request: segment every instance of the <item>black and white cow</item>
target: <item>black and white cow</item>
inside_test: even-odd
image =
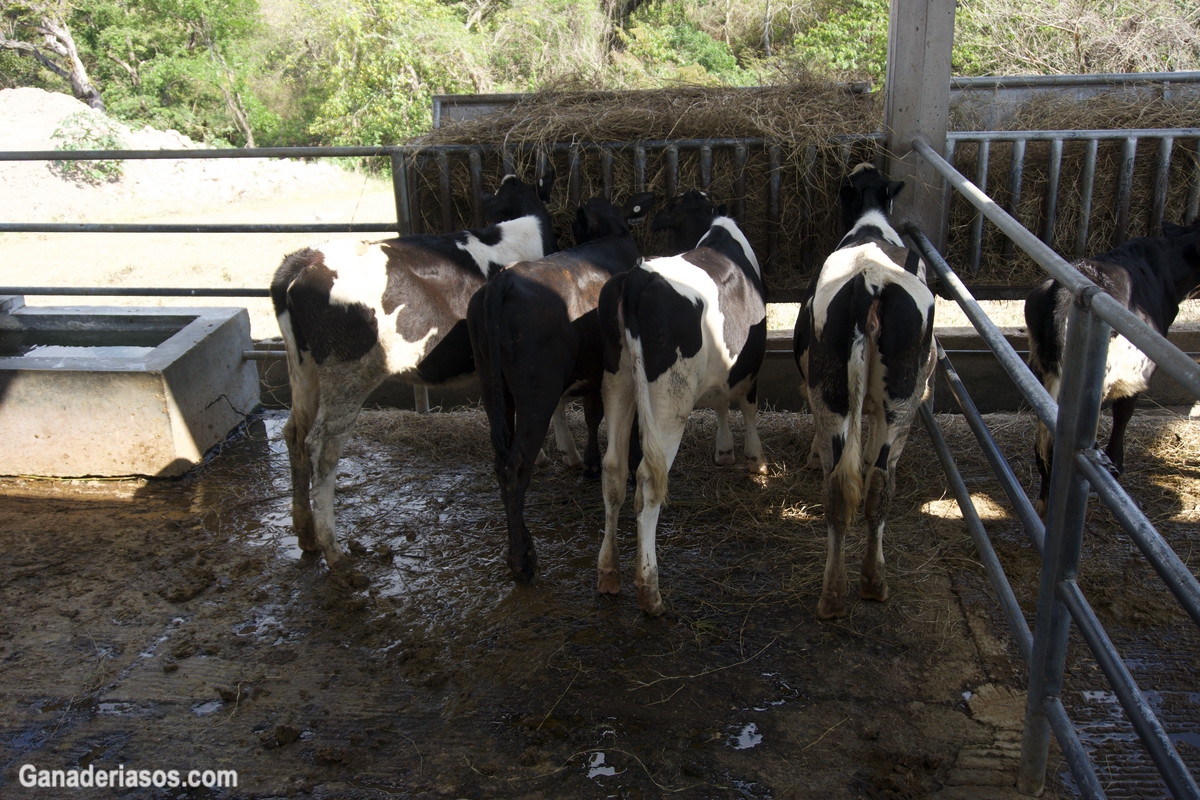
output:
[[[508,263],[539,258],[558,249],[545,205],[555,176],[552,172],[539,179],[537,189],[507,175],[495,194],[482,195],[486,215],[494,224],[480,230],[409,236],[374,242],[342,240],[292,253],[284,259],[271,284],[271,295],[287,351],[293,408],[283,431],[290,456],[293,487],[293,524],[302,550],[323,552],[328,565],[337,568],[346,557],[335,536],[334,487],[337,464],[365,398],[390,375],[420,386],[450,386],[465,383],[474,376],[475,366],[465,319],[470,297]]]
[[[538,566],[534,543],[524,520],[524,500],[533,465],[553,417],[558,446],[566,452],[567,465],[576,466],[580,460],[564,418],[557,410],[571,397],[581,397],[587,426],[587,440],[583,460],[586,477],[598,477],[600,466],[598,428],[603,413],[601,400],[602,352],[597,306],[601,289],[607,280],[636,266],[640,254],[629,225],[647,217],[656,199],[652,192],[634,195],[619,210],[603,198],[593,198],[577,209],[574,231],[577,246],[537,261],[511,265],[471,297],[467,318],[479,374],[483,402],[489,417],[496,470],[506,514],[509,537],[509,564],[518,580],[532,581]]]
[[[758,261],[739,226],[702,193],[692,191],[671,200],[666,210],[655,217],[654,229],[699,230],[701,237],[695,248],[683,254],[644,261],[628,273],[612,278],[601,292],[599,309],[604,348],[603,402],[608,423],[608,446],[603,462],[603,486],[606,510],[605,534],[598,561],[598,591],[617,595],[621,584],[616,538],[618,515],[626,494],[629,436],[636,416],[639,422],[643,457],[638,467],[635,500],[638,539],[635,578],[639,609],[656,616],[665,610],[659,590],[655,538],[658,515],[666,496],[668,471],[674,461],[689,413],[696,405],[713,405],[718,416],[717,460],[722,463],[733,462],[733,445],[726,419],[730,402],[739,402],[745,421],[745,451],[751,471],[766,473],[766,465],[756,427],[756,381],[766,348],[765,290]]]
[[[1136,238],[1114,249],[1074,264],[1075,268],[1164,336],[1178,313],[1179,303],[1193,293],[1200,283],[1200,220],[1186,227],[1163,223],[1163,237]],[[1030,345],[1029,366],[1056,402],[1059,394],[1071,293],[1051,278],[1033,290],[1025,302],[1025,316]],[[1112,400],[1112,429],[1105,451],[1118,475],[1124,470],[1124,434],[1140,393],[1145,391],[1156,365],[1125,338],[1114,331],[1109,345],[1103,389],[1103,400]],[[1042,479],[1037,509],[1044,517],[1048,498],[1054,433],[1040,424],[1035,447],[1036,462]]]
[[[882,547],[885,519],[894,490],[895,470],[913,420],[929,391],[934,361],[934,298],[925,284],[924,264],[906,248],[886,216],[903,182],[889,182],[872,164],[860,164],[840,187],[839,207],[846,234],[810,284],[794,333],[794,355],[802,376],[801,391],[808,399],[815,429],[809,466],[820,465],[824,473],[828,552],[817,616],[824,619],[845,615],[848,590],[843,551],[844,536],[856,518],[864,487],[868,543],[862,564],[860,594],[865,599],[885,600],[888,594]],[[868,433],[865,449],[862,440],[862,415],[867,415]]]

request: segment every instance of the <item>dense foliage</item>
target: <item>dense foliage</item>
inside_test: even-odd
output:
[[[798,66],[843,78],[884,80],[890,0],[167,0],[0,0],[0,86],[35,86],[72,92],[62,66],[55,68],[48,49],[41,60],[31,53],[55,19],[70,29],[80,59],[111,115],[131,123],[174,128],[198,140],[239,144],[377,144],[407,139],[429,129],[431,96],[436,93],[526,91],[564,82],[590,87],[643,88],[687,84],[757,85]],[[1011,0],[958,0],[954,65],[957,75],[1200,69],[1200,7],[1192,0],[1052,0],[1032,4]]]

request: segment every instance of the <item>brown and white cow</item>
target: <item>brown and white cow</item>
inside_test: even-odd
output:
[[[479,230],[409,236],[373,242],[342,240],[288,254],[274,276],[270,292],[287,351],[293,408],[284,429],[291,464],[293,525],[303,551],[321,551],[330,567],[340,567],[346,557],[335,536],[334,487],[337,463],[366,397],[389,376],[423,386],[452,386],[470,382],[476,371],[465,318],[470,297],[508,263],[538,259],[558,249],[545,206],[555,177],[552,172],[541,177],[536,188],[508,174],[495,194],[483,194],[484,209],[492,224]]]
[[[647,217],[656,199],[652,192],[634,195],[619,209],[603,198],[592,198],[578,208],[574,228],[577,246],[537,261],[514,264],[477,292],[469,304],[467,319],[480,376],[482,401],[489,416],[496,471],[506,515],[509,538],[509,564],[517,580],[533,581],[538,565],[533,539],[524,521],[524,499],[536,456],[553,418],[558,446],[566,452],[569,466],[580,460],[559,410],[569,397],[581,397],[587,426],[587,441],[582,461],[585,477],[598,478],[600,466],[598,429],[601,418],[602,346],[597,309],[601,289],[609,278],[633,268],[640,258],[630,225]]]
[[[839,196],[841,219],[848,232],[812,280],[794,331],[794,355],[802,376],[801,391],[809,401],[815,430],[809,466],[820,465],[824,473],[828,552],[817,616],[824,619],[845,615],[848,590],[843,551],[844,537],[856,518],[864,489],[868,542],[861,570],[860,597],[884,601],[888,593],[882,546],[885,521],[894,489],[895,470],[912,422],[929,391],[934,361],[933,330],[934,300],[924,281],[924,264],[911,255],[888,220],[891,202],[904,183],[888,181],[873,165],[861,163],[842,184]],[[862,441],[862,415],[867,415],[868,435],[865,448]]]
[[[1134,239],[1112,250],[1075,263],[1074,267],[1164,336],[1178,313],[1179,303],[1191,295],[1200,283],[1200,219],[1185,227],[1164,222],[1162,238],[1148,237]],[[1051,278],[1033,290],[1025,302],[1025,316],[1030,345],[1029,366],[1056,402],[1059,393],[1071,293]],[[1156,365],[1125,338],[1114,331],[1109,345],[1103,389],[1103,401],[1112,400],[1112,427],[1105,451],[1117,476],[1124,471],[1124,433],[1140,394],[1145,391]],[[1040,423],[1035,448],[1036,462],[1042,479],[1037,509],[1044,518],[1048,498],[1054,434]]]

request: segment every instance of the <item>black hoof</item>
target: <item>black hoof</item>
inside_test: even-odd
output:
[[[585,480],[599,480],[602,474],[601,469],[592,467],[585,467],[583,471],[582,475]]]

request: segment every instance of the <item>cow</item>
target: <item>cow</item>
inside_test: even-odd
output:
[[[585,477],[599,477],[600,459],[598,429],[602,413],[601,397],[602,351],[597,308],[600,291],[607,280],[634,267],[640,255],[629,224],[646,219],[656,199],[653,193],[640,193],[630,198],[619,210],[604,198],[592,198],[578,208],[573,228],[577,246],[537,261],[511,265],[472,296],[466,316],[481,384],[481,397],[489,418],[496,471],[506,515],[509,537],[509,565],[518,581],[533,581],[539,568],[535,548],[522,514],[532,466],[553,417],[556,439],[573,467],[579,459],[564,419],[557,413],[568,396],[581,398],[588,430],[583,461]]]
[[[693,190],[675,198],[656,216],[652,229],[701,233],[695,248],[680,255],[651,259],[608,281],[600,294],[599,313],[604,349],[603,401],[608,425],[608,443],[601,470],[606,513],[605,533],[598,560],[598,592],[618,595],[621,584],[616,538],[618,515],[627,490],[629,433],[638,420],[643,457],[636,471],[635,510],[638,542],[634,585],[639,609],[655,617],[665,610],[659,589],[655,542],[658,515],[666,497],[668,472],[675,458],[689,413],[696,405],[713,405],[718,415],[717,461],[731,463],[733,446],[726,420],[729,403],[739,402],[745,422],[745,452],[751,472],[766,473],[766,464],[756,427],[756,381],[766,350],[766,292],[759,263],[744,234],[722,208],[717,209],[707,195]]]
[[[554,180],[553,170],[540,177],[536,189],[512,175],[505,176],[495,194],[484,193],[481,198],[491,225],[479,230],[408,236],[373,242],[342,240],[286,255],[271,284],[271,297],[286,347],[293,408],[283,431],[291,463],[293,525],[302,551],[323,553],[329,567],[341,570],[349,561],[336,539],[333,502],[336,467],[362,405],[370,392],[391,376],[416,385],[447,387],[464,384],[474,378],[475,366],[465,319],[470,296],[510,262],[540,258],[558,249],[546,206]]]
[[[1136,238],[1109,251],[1074,263],[1076,269],[1164,336],[1178,313],[1179,303],[1192,294],[1200,283],[1200,219],[1185,227],[1163,222],[1163,236]],[[1070,291],[1050,278],[1029,293],[1024,310],[1029,342],[1029,367],[1057,403],[1062,373],[1062,361],[1066,340],[1067,315],[1072,298]],[[1124,471],[1124,434],[1140,393],[1145,391],[1156,364],[1115,330],[1109,343],[1102,399],[1112,401],[1112,427],[1105,451],[1116,477]],[[1048,501],[1054,433],[1040,423],[1034,450],[1041,481],[1037,512],[1044,518]]]
[[[935,352],[933,340],[934,298],[925,283],[924,262],[906,248],[888,218],[892,201],[905,184],[888,180],[870,163],[855,166],[838,190],[842,228],[848,231],[810,282],[794,331],[794,355],[801,374],[801,393],[809,401],[815,433],[808,465],[823,468],[828,551],[817,615],[821,620],[845,616],[848,590],[843,551],[844,536],[855,520],[864,492],[868,542],[862,565],[859,596],[883,602],[888,594],[882,547],[885,520],[894,490],[895,470],[916,413],[930,393]],[[862,441],[862,415],[867,415],[868,434],[865,450]]]

